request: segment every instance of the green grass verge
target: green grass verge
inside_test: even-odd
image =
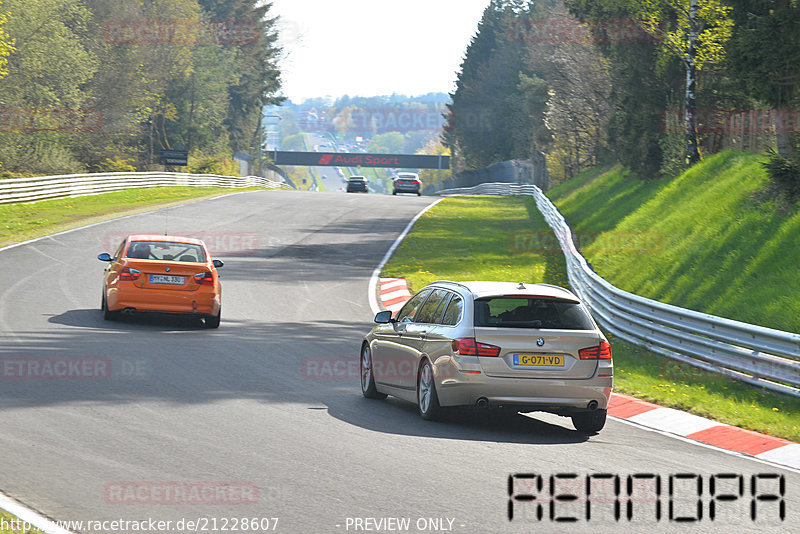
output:
[[[5,522],[7,528],[0,528],[0,534],[42,534],[42,531],[34,527],[24,530],[21,528],[11,528],[12,526],[16,527],[17,526],[21,527],[25,525],[15,516],[3,510],[0,510],[0,516]]]
[[[487,197],[452,197],[444,200],[418,220],[413,229],[384,268],[382,276],[406,278],[413,291],[439,279],[544,282],[563,285],[567,282],[563,270],[563,261],[556,256],[529,251],[517,252],[513,246],[516,235],[526,235],[532,228],[547,231],[546,223],[530,198],[514,197],[503,198]]]
[[[150,210],[159,207],[166,207],[204,198],[208,198],[241,191],[258,190],[259,188],[236,189],[213,187],[162,187],[158,188],[140,188],[80,197],[46,200],[27,203],[0,205],[0,247],[34,238],[101,221]]]
[[[452,197],[444,200],[420,218],[383,270],[381,276],[406,278],[413,292],[436,280],[447,279],[458,281],[479,280],[542,282],[568,287],[563,254],[539,248],[517,246],[518,237],[545,236],[556,239],[530,198],[512,197]],[[613,346],[615,365],[615,391],[704,416],[726,423],[784,438],[800,441],[800,408],[796,399],[777,394],[678,364],[642,348],[608,336]],[[643,188],[656,187],[650,183],[641,183]]]
[[[617,287],[656,300],[737,320],[782,330],[800,332],[800,215],[800,209],[787,213],[779,209],[763,192],[767,180],[762,164],[763,156],[727,151],[708,158],[675,178],[644,182],[629,178],[621,167],[586,173],[548,192],[580,239],[582,251],[598,273]]]

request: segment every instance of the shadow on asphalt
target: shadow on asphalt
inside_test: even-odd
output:
[[[416,405],[390,397],[385,401],[365,399],[361,396],[358,381],[354,385],[355,396],[336,400],[327,406],[330,415],[347,423],[373,431],[390,434],[447,439],[510,443],[555,444],[582,443],[588,441],[589,437],[568,428],[522,415],[465,408],[448,409],[439,421],[424,421],[418,415]]]
[[[154,400],[181,404],[208,404],[231,399],[250,399],[263,403],[266,417],[268,407],[282,403],[327,409],[330,416],[348,424],[376,432],[447,439],[519,443],[581,443],[588,438],[566,427],[523,416],[454,409],[440,422],[427,422],[418,417],[415,405],[391,398],[385,401],[372,401],[361,397],[358,366],[360,343],[371,324],[335,321],[267,323],[224,319],[219,329],[204,329],[199,320],[171,316],[141,315],[116,321],[104,321],[100,309],[75,309],[49,318],[49,323],[59,326],[43,332],[16,332],[20,339],[0,345],[0,361],[2,365],[0,407],[47,406],[76,403],[120,404]],[[31,361],[43,364],[45,359],[55,362],[102,362],[106,372],[99,375],[45,376],[43,368],[27,368]]]

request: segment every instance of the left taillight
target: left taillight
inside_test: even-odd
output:
[[[453,339],[452,346],[454,353],[461,355],[486,356],[496,357],[500,355],[501,348],[497,346],[478,342],[473,338],[463,338],[454,340]]]
[[[119,280],[124,281],[134,281],[139,279],[141,275],[141,271],[133,268],[125,267],[120,271]]]
[[[612,350],[610,344],[605,341],[601,341],[599,345],[578,350],[580,359],[595,359],[608,360],[612,359]]]
[[[210,272],[202,272],[194,275],[193,277],[195,282],[199,285],[208,285],[210,286],[214,284],[213,274]]]

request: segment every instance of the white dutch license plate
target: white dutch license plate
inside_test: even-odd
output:
[[[151,274],[149,279],[150,283],[164,284],[177,285],[184,285],[184,276]]]

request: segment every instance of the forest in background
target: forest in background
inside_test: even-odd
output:
[[[194,172],[235,172],[231,159],[235,150],[249,151],[256,143],[261,106],[279,103],[280,74],[277,65],[280,52],[271,5],[254,0],[146,0],[126,3],[118,0],[3,0],[0,10],[0,177],[84,172],[145,170],[158,165],[161,149],[187,150],[190,154],[189,169]]]
[[[484,167],[494,162],[545,153],[552,178],[560,182],[597,163],[620,162],[641,179],[677,174],[692,162],[688,137],[695,136],[699,156],[743,144],[761,150],[773,148],[771,177],[786,181],[788,190],[800,183],[798,145],[800,90],[800,5],[794,0],[594,0],[491,0],[463,59],[442,140],[452,150],[456,169]],[[692,131],[687,133],[685,116],[691,88]],[[691,69],[692,87],[686,83]],[[742,137],[754,138],[742,144]]]

